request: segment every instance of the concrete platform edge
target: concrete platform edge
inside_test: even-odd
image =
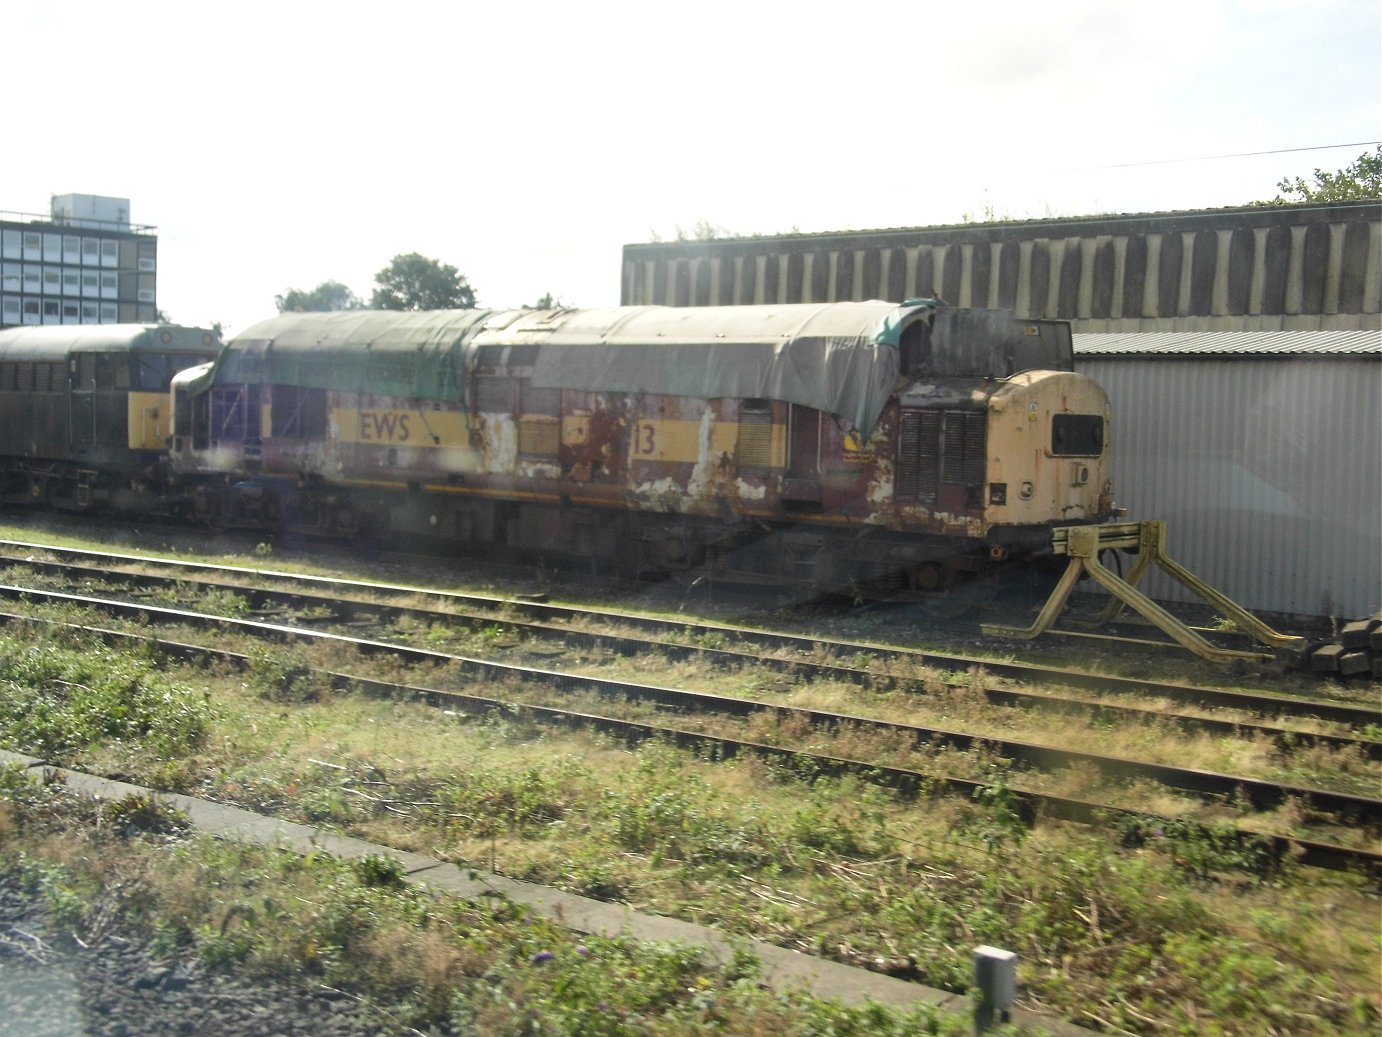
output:
[[[946,1012],[966,1014],[972,1010],[968,997],[801,953],[751,938],[731,936],[715,929],[501,876],[253,812],[242,808],[172,793],[156,792],[144,787],[49,765],[40,759],[0,750],[0,763],[21,764],[37,777],[47,771],[61,777],[68,787],[95,798],[118,799],[137,794],[154,795],[185,814],[201,833],[238,842],[283,846],[301,854],[319,850],[346,859],[381,853],[401,862],[408,880],[435,891],[468,898],[499,894],[549,920],[577,932],[647,941],[673,941],[704,947],[715,960],[725,961],[737,950],[747,950],[762,961],[764,983],[778,991],[803,991],[815,997],[854,1005],[870,1001],[898,1007],[926,1004]],[[1020,1009],[1013,1012],[1011,1022],[1032,1032],[1062,1037],[1087,1037],[1092,1031]]]

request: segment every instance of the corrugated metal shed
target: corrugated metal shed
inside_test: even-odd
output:
[[[1382,355],[1382,330],[1365,331],[1095,333],[1076,335],[1076,353],[1088,356],[1207,356],[1229,357]]]
[[[1075,336],[1076,369],[1100,382],[1109,393],[1114,417],[1112,444],[1116,497],[1132,518],[1166,518],[1171,555],[1251,609],[1355,619],[1382,607],[1382,349],[1377,332],[1211,333]],[[1192,600],[1176,584],[1159,576],[1147,588],[1165,601]]]

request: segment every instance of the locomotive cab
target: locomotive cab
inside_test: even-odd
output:
[[[47,504],[78,511],[103,503],[136,510],[158,506],[167,471],[164,452],[170,432],[168,398],[170,380],[178,370],[215,356],[220,344],[214,331],[170,325],[66,325],[18,328],[0,332],[0,498]]]
[[[987,520],[1041,546],[1048,527],[1105,521],[1114,515],[1109,463],[1110,411],[1107,396],[1099,385],[1073,372],[1031,371],[1008,378],[991,398],[987,421],[990,443],[985,499]]]

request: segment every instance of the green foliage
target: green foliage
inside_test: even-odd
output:
[[[1271,875],[1280,865],[1273,854],[1268,841],[1241,834],[1231,825],[1218,826],[1191,821],[1166,820],[1153,823],[1130,815],[1119,823],[1119,827],[1125,846],[1150,846],[1167,854],[1174,866],[1200,879],[1207,879],[1225,871],[1240,871],[1259,876]]]
[[[697,775],[684,768],[684,758],[663,745],[649,744],[640,749],[638,767],[616,786],[603,789],[600,807],[601,823],[615,844],[629,851],[648,855],[655,865],[667,859],[705,866],[713,862],[758,866],[774,859],[777,848],[764,827],[753,822],[736,823],[732,809],[719,803],[712,789]]]
[[[326,679],[314,670],[309,661],[298,652],[278,646],[256,647],[251,653],[247,686],[262,698],[272,701],[294,703],[317,701],[327,689]]]
[[[1307,202],[1333,202],[1353,200],[1368,200],[1382,198],[1382,144],[1372,152],[1363,152],[1353,163],[1334,173],[1318,169],[1314,171],[1312,183],[1302,178],[1284,178],[1276,185],[1280,194],[1269,202],[1257,204],[1277,204]]]
[[[182,835],[190,829],[190,824],[185,814],[152,794],[140,792],[131,794],[102,806],[100,813],[103,822],[112,826],[117,832],[127,837],[144,834],[151,835]]]
[[[346,285],[334,280],[327,280],[308,292],[295,288],[275,297],[275,302],[279,312],[324,312],[359,309],[364,304]]]
[[[1020,844],[1028,835],[1028,827],[1023,818],[1021,801],[1010,787],[1006,768],[999,766],[991,769],[985,783],[974,791],[973,800],[983,806],[984,810],[972,815],[963,827],[977,833],[991,852],[1010,844]]]
[[[854,824],[835,815],[824,804],[813,802],[797,812],[792,819],[789,830],[793,843],[815,850],[820,850],[847,857],[863,857],[866,852],[860,840],[860,833]]]
[[[460,821],[463,826],[487,834],[502,832],[535,834],[543,827],[561,819],[566,811],[563,776],[571,773],[567,768],[557,765],[550,767],[533,767],[517,772],[479,766],[467,769],[463,780],[448,784],[437,791],[438,808],[445,815]]]
[[[22,888],[42,896],[47,903],[54,923],[58,928],[70,934],[78,932],[82,927],[87,914],[87,905],[92,893],[70,870],[59,864],[21,854],[18,864]]]
[[[419,310],[468,309],[476,307],[476,296],[473,289],[455,267],[414,253],[396,255],[387,266],[376,274],[376,287],[371,298],[371,308],[386,310]]]
[[[403,886],[406,873],[402,862],[396,858],[382,854],[371,853],[355,859],[351,862],[354,873],[361,884],[367,887],[397,889]]]
[[[142,651],[120,652],[98,645],[72,648],[54,640],[28,644],[6,642],[0,645],[0,739],[26,751],[60,757],[115,742],[150,756],[164,758],[181,755],[198,746],[206,736],[211,714],[205,694],[158,671],[152,659]]]

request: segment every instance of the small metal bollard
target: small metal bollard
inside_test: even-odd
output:
[[[974,952],[974,982],[979,994],[975,1009],[975,1033],[984,1033],[996,1023],[1010,1022],[1010,1010],[1016,998],[1016,969],[1018,957],[1016,953],[984,945],[976,948]]]

